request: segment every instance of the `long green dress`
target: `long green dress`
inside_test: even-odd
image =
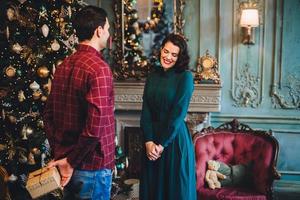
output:
[[[155,161],[150,161],[145,154],[142,156],[143,161],[140,188],[140,200],[196,200],[195,160],[192,140],[186,124],[184,120],[186,115],[194,87],[192,74],[188,71],[177,73],[173,67],[165,72],[160,66],[158,69],[149,75],[145,86],[143,98],[143,107],[140,122],[144,138],[144,142],[153,141],[164,146],[164,150],[160,158]]]

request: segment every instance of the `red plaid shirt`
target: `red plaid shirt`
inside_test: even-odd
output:
[[[71,166],[78,169],[91,170],[106,168],[112,169],[114,167],[115,145],[114,141],[115,133],[113,81],[112,73],[108,65],[103,59],[102,55],[92,47],[85,45],[79,45],[76,53],[66,58],[62,64],[57,69],[52,84],[52,89],[45,108],[44,115],[45,127],[48,140],[53,151],[55,160],[66,157]]]

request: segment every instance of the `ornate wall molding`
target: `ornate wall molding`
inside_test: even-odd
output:
[[[237,77],[234,82],[235,86],[234,90],[234,94],[233,98],[235,102],[234,106],[239,107],[248,107],[250,106],[254,108],[258,107],[260,103],[259,100],[259,78],[252,74],[249,70],[249,66],[245,65],[240,71],[237,76]]]
[[[299,64],[299,56],[293,56],[294,52],[293,51],[293,45],[299,45],[299,41],[298,30],[300,29],[294,28],[298,24],[293,25],[293,24],[289,18],[291,15],[296,18],[300,15],[297,10],[298,9],[297,5],[287,4],[290,2],[285,2],[277,0],[274,14],[275,20],[275,44],[273,72],[272,76],[273,80],[272,86],[271,95],[272,104],[274,108],[289,109],[300,109],[300,87],[299,70],[299,66],[295,66],[295,62]],[[284,40],[289,43],[291,47],[289,48],[285,48]],[[289,6],[289,13],[284,13],[285,6]],[[290,30],[285,32],[284,30]]]
[[[300,85],[300,79],[298,78],[294,75],[288,75],[286,84],[280,88],[277,84],[274,84],[272,88],[271,98],[272,102],[274,108],[295,109],[299,109],[300,107],[300,89],[299,91]]]
[[[242,44],[241,32],[241,28],[239,24],[240,15],[239,4],[245,2],[244,0],[234,0],[234,8],[235,12],[233,14],[233,26],[232,41],[233,39],[232,47],[233,51],[232,62],[231,87],[231,93],[234,103],[233,105],[237,107],[249,107],[256,108],[260,106],[262,102],[264,92],[263,90],[264,65],[264,47],[266,23],[260,25],[255,31],[259,33],[257,38],[255,40],[258,42],[254,45],[250,46]],[[258,2],[261,9],[261,20],[264,18],[266,13],[265,0]]]

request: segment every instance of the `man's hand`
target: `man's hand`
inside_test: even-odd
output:
[[[71,166],[67,161],[67,158],[65,158],[58,160],[49,162],[47,168],[49,168],[57,166],[59,170],[61,177],[61,186],[63,187],[67,185],[70,180],[74,170]]]

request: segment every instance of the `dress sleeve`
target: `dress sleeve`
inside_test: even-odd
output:
[[[145,85],[144,89],[143,98],[143,102],[142,109],[141,113],[140,126],[142,130],[145,142],[152,141],[153,141],[153,132],[152,121],[151,112],[149,104],[149,100],[147,96],[147,94],[149,86],[149,78],[148,78]]]
[[[170,113],[169,116],[167,128],[167,133],[162,136],[158,141],[162,146],[167,147],[173,140],[176,136],[178,132],[178,129],[181,125],[187,113],[189,105],[190,100],[194,89],[193,78],[191,72],[184,72],[184,73],[179,83],[179,85],[176,92],[176,96]]]

